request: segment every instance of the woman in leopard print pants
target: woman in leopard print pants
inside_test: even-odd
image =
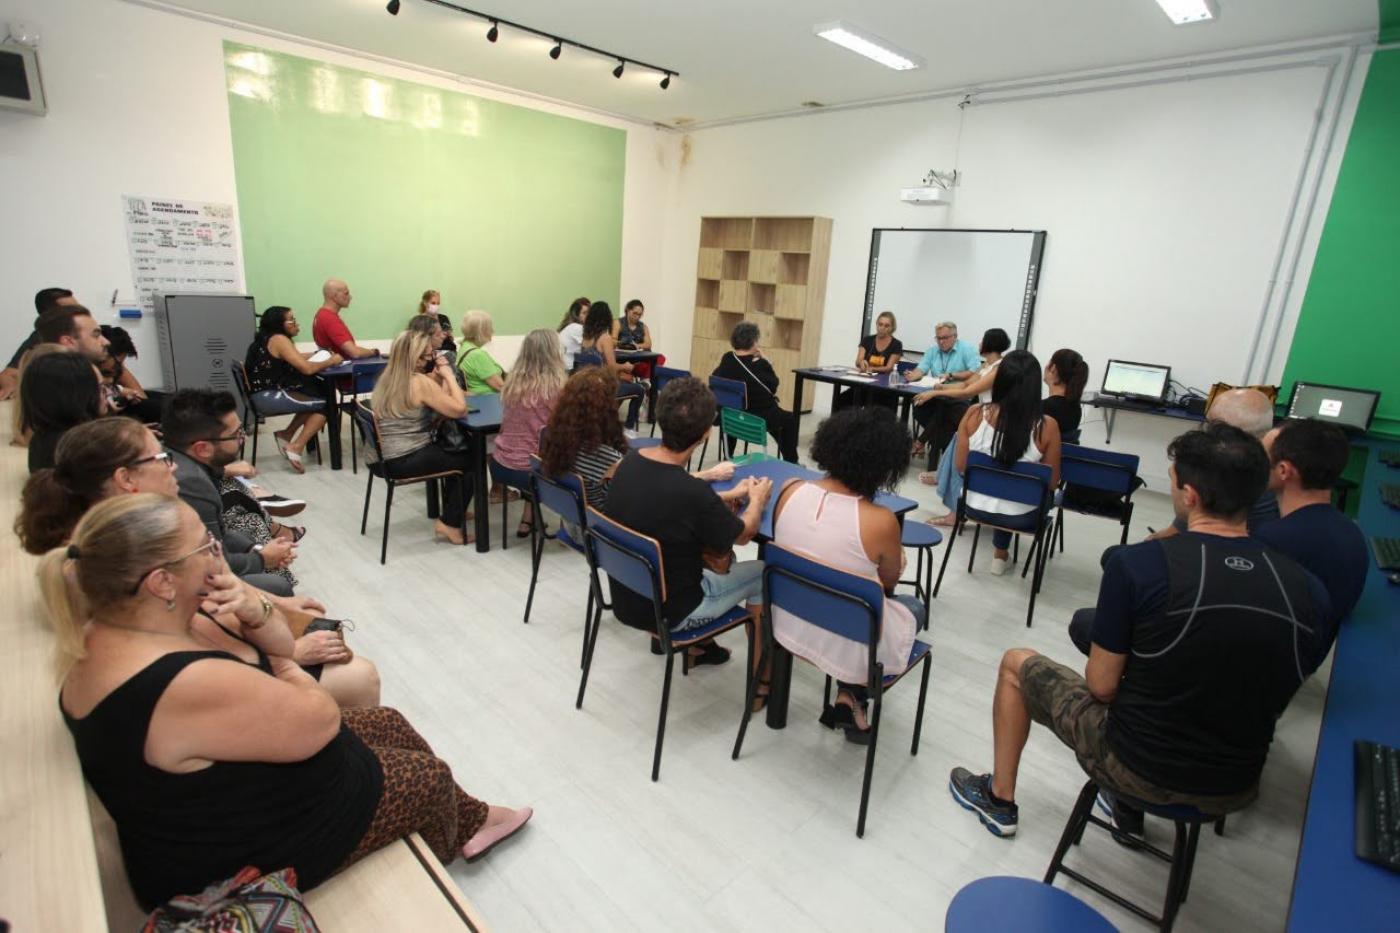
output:
[[[455,783],[450,768],[397,710],[385,707],[342,709],[342,722],[377,756],[383,771],[383,788],[371,825],[341,869],[400,838],[418,832],[444,865],[461,854],[473,860],[522,827],[532,814],[530,807],[511,809],[489,805],[468,795]]]

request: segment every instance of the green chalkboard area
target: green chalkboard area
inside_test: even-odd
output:
[[[621,130],[258,48],[225,42],[224,56],[246,279],[258,309],[281,303],[297,310],[306,339],[325,278],[346,279],[354,299],[345,319],[358,339],[383,339],[400,332],[424,289],[437,288],[457,330],[462,314],[473,307],[491,311],[500,334],[556,324],[572,298],[582,295],[616,301],[619,292],[626,133]]]

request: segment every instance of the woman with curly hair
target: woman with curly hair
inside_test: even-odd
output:
[[[910,463],[911,436],[891,411],[884,408],[845,409],[834,414],[820,425],[811,447],[812,458],[828,475],[817,481],[790,480],[778,494],[773,523],[775,543],[846,572],[878,578],[886,594],[877,657],[887,676],[905,670],[924,606],[912,597],[892,594],[905,564],[899,521],[891,511],[874,503],[873,498],[880,490],[893,490]],[[819,721],[830,729],[843,728],[849,741],[867,745],[871,737],[865,715],[868,670],[866,645],[838,636],[776,607],[772,611],[775,638],[793,653],[806,658],[839,682],[836,704],[825,709]]]
[[[616,413],[617,380],[608,369],[590,365],[574,373],[566,383],[548,422],[540,451],[543,468],[549,475],[556,476],[573,471],[582,477],[587,505],[601,508],[606,498],[608,484],[616,467],[628,450],[627,441]]]

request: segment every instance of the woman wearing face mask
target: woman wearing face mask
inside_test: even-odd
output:
[[[429,289],[423,293],[418,306],[418,314],[436,318],[442,330],[443,340],[440,348],[456,354],[457,348],[452,336],[451,322],[448,316],[440,312],[440,293],[436,290]]]

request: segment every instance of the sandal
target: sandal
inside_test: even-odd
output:
[[[279,451],[289,464],[295,473],[302,474],[306,473],[301,454],[295,452],[289,449],[284,440],[274,435]]]
[[[934,518],[925,519],[925,524],[935,527],[944,528],[950,528],[956,526],[956,512],[950,511],[944,515]]]
[[[519,523],[516,532],[516,537],[521,539],[529,537],[532,532],[533,524],[533,520],[526,520],[522,519]]]
[[[307,531],[306,527],[302,526],[295,526],[272,522],[269,527],[269,529],[274,537],[280,537],[283,531],[290,532],[292,543],[298,543],[306,535]]]
[[[928,486],[937,486],[937,472],[928,471],[919,472],[918,479],[921,484]]]
[[[687,646],[683,655],[683,673],[696,667],[706,665],[721,665],[729,661],[731,656],[731,651],[712,641]],[[691,653],[696,651],[700,653]]]
[[[517,809],[511,818],[493,827],[484,828],[468,840],[462,851],[465,861],[472,862],[488,854],[495,846],[509,838],[526,825],[533,815],[533,809],[527,806]]]
[[[819,719],[819,723],[829,729],[834,730],[838,728],[844,730],[847,742],[860,745],[869,745],[871,733],[868,724],[865,729],[861,729],[856,722],[854,714],[854,708],[842,703],[825,706]]]

